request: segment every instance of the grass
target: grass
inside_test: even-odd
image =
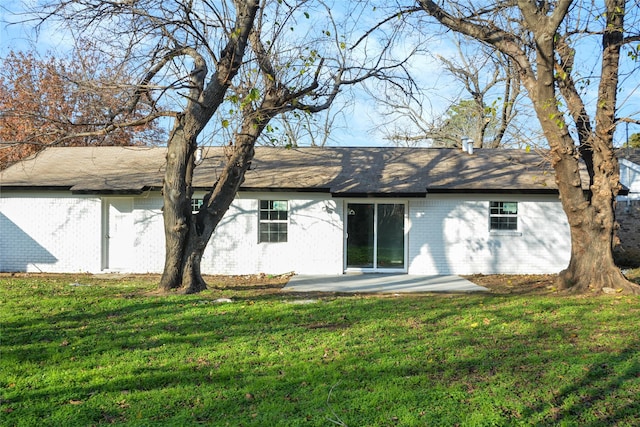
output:
[[[519,294],[371,296],[316,295],[308,296],[281,293],[278,285],[219,284],[199,295],[153,295],[156,278],[99,279],[89,276],[47,276],[39,277],[0,277],[1,358],[0,363],[0,424],[8,426],[166,425],[267,426],[428,426],[439,425],[486,426],[491,425],[640,426],[640,350],[640,298],[616,295],[590,298]],[[231,303],[214,302],[221,297],[233,299]]]

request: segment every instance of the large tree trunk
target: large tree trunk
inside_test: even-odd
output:
[[[571,226],[572,243],[571,257],[568,267],[558,275],[558,285],[560,289],[564,289],[574,293],[584,293],[612,291],[636,294],[640,293],[640,287],[630,282],[624,277],[619,268],[615,265],[612,254],[612,246],[613,226],[608,224],[612,221],[608,208],[601,215],[593,214],[586,214],[583,218],[601,218],[597,223],[590,223],[586,221]],[[594,210],[592,206],[587,210]]]
[[[581,177],[578,150],[570,136],[560,129],[549,120],[540,119],[551,146],[551,154],[562,204],[569,223],[571,239],[571,251],[569,266],[558,275],[558,287],[575,293],[602,292],[605,287],[632,293],[638,293],[640,287],[626,280],[613,260],[613,251],[616,227],[615,216],[615,202],[618,186],[617,162],[612,149],[597,143],[594,138],[590,138],[589,147],[598,148],[586,150],[587,155],[582,156],[586,163],[589,175],[589,188],[584,190]]]
[[[167,290],[179,287],[182,293],[197,293],[207,288],[201,273],[201,260],[207,245],[215,229],[228,210],[236,195],[253,160],[255,143],[267,124],[280,110],[274,98],[268,97],[257,111],[247,114],[240,130],[235,136],[235,143],[229,147],[225,165],[212,189],[205,197],[201,208],[197,215],[191,215],[190,200],[188,204],[189,212],[185,217],[182,211],[165,210],[165,227],[168,243],[175,245],[173,254],[167,254],[166,262],[176,266],[176,271],[167,273],[168,282],[161,281],[161,288]],[[192,170],[187,170],[188,187],[183,190],[191,197],[191,180]],[[167,224],[167,217],[175,219]],[[179,150],[177,158],[184,152]]]
[[[183,260],[190,228],[192,224],[191,199],[192,195],[193,155],[196,148],[195,139],[188,141],[184,128],[184,117],[177,120],[168,143],[165,176],[163,184],[163,213],[165,236],[165,261],[163,273],[160,282],[160,288],[166,291],[180,287],[182,283]]]
[[[229,152],[223,169],[217,181],[210,192],[205,196],[203,204],[191,225],[188,242],[184,251],[182,269],[182,288],[184,293],[195,293],[207,288],[200,270],[202,255],[213,233],[234,200],[254,157],[255,151],[255,143],[269,121],[281,111],[276,98],[267,95],[263,105],[254,112],[247,114],[240,130],[234,137],[235,143],[228,148]]]
[[[640,294],[640,287],[626,280],[613,261],[612,251],[615,234],[615,200],[619,186],[619,172],[613,146],[613,133],[615,126],[616,95],[619,69],[619,58],[623,37],[624,0],[606,0],[606,23],[603,35],[602,68],[596,111],[596,131],[592,131],[588,114],[571,79],[572,64],[567,62],[574,54],[564,46],[558,30],[574,2],[570,0],[558,0],[551,9],[546,2],[518,1],[517,6],[522,16],[521,28],[533,36],[536,51],[534,67],[530,60],[529,47],[518,34],[500,28],[492,23],[482,24],[460,15],[450,15],[435,1],[419,0],[422,8],[446,26],[493,46],[512,59],[530,98],[550,148],[550,156],[561,201],[570,226],[572,247],[569,267],[558,275],[559,287],[577,292],[598,291],[608,288]],[[565,98],[567,107],[576,125],[579,141],[577,146],[567,128],[564,111],[559,108],[556,84]],[[589,176],[589,188],[583,189],[580,171],[580,158],[585,162]],[[561,57],[560,70],[556,76],[556,53]],[[508,9],[514,5],[507,2],[503,6]]]
[[[582,186],[577,148],[573,146],[571,137],[565,136],[564,144],[551,143],[553,136],[549,137],[551,148],[551,154],[562,204],[569,223],[571,239],[571,250],[569,266],[558,275],[558,288],[577,292],[600,292],[604,288],[621,289],[635,293],[640,288],[627,281],[613,261],[613,247],[615,235],[615,226],[614,207],[617,182],[616,174],[611,174],[611,166],[594,168],[595,174],[590,177],[591,184],[589,189],[585,191]],[[563,132],[552,125],[543,125],[544,133],[562,134]],[[594,165],[603,164],[602,153],[594,156]]]
[[[615,206],[619,185],[619,169],[613,146],[613,131],[615,127],[615,110],[619,55],[622,35],[622,14],[616,11],[621,6],[624,11],[624,0],[610,0],[607,5],[607,29],[603,37],[603,74],[599,89],[598,106],[596,114],[596,129],[594,133],[584,105],[568,73],[564,78],[555,79],[557,64],[552,59],[556,50],[556,37],[549,35],[537,38],[538,58],[538,69],[536,111],[551,149],[552,159],[562,203],[569,222],[572,247],[569,266],[558,275],[558,287],[576,293],[599,292],[608,289],[630,293],[640,293],[640,287],[626,280],[613,259],[613,248],[616,235]],[[552,100],[556,99],[554,85],[548,83],[556,81],[576,125],[579,142],[578,147],[560,119],[563,114]],[[580,174],[579,158],[584,161],[589,177],[587,192],[583,189]],[[572,69],[572,58],[561,45],[558,53],[565,62],[563,72]]]
[[[606,0],[606,24],[602,40],[602,73],[598,94],[598,102],[595,119],[595,133],[591,128],[585,108],[575,89],[573,82],[568,78],[569,85],[558,84],[566,99],[578,130],[581,156],[585,163],[590,177],[588,200],[589,204],[583,210],[572,204],[566,211],[571,225],[572,249],[569,266],[559,274],[559,286],[575,293],[598,292],[609,289],[640,295],[640,287],[628,281],[615,264],[613,258],[613,249],[616,237],[615,205],[619,187],[619,167],[613,145],[613,134],[615,127],[616,98],[618,83],[620,51],[622,46],[625,0]],[[570,59],[566,65],[568,70],[572,69],[573,57],[559,49],[562,59]]]
[[[614,263],[613,250],[616,234],[615,207],[619,176],[616,157],[612,149],[592,138],[588,145],[596,149],[584,150],[583,156],[590,176],[590,189],[579,198],[577,194],[573,197],[563,198],[563,205],[569,221],[572,245],[570,262],[567,268],[558,274],[558,287],[574,293],[597,293],[612,289],[634,294],[639,293],[640,287],[628,281]]]
[[[187,294],[196,293],[204,290],[208,287],[202,276],[200,267],[203,254],[209,240],[197,235],[196,228],[192,223],[189,234],[183,254],[182,271],[182,291]]]
[[[207,287],[200,273],[200,261],[210,235],[203,240],[196,229],[191,207],[193,171],[195,167],[194,154],[197,147],[197,137],[223,102],[227,90],[242,64],[249,37],[259,5],[257,0],[235,2],[236,8],[236,18],[234,28],[216,63],[216,70],[207,84],[206,80],[208,71],[206,62],[196,49],[188,47],[177,49],[176,53],[190,56],[194,64],[194,69],[190,75],[189,94],[187,105],[183,113],[177,117],[168,142],[166,167],[163,185],[165,245],[165,264],[159,288],[166,291],[182,287],[185,292],[197,292]],[[222,216],[231,202],[222,211]]]

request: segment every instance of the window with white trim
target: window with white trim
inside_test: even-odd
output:
[[[517,202],[504,202],[492,201],[490,204],[490,231],[518,231],[518,220],[517,216],[518,210],[518,206]]]
[[[288,201],[284,200],[259,200],[259,243],[268,242],[287,242],[288,234],[288,214],[289,212]]]
[[[191,199],[191,209],[193,214],[197,214],[199,210],[203,203],[203,199],[195,198],[196,199]]]

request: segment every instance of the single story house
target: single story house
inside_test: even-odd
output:
[[[456,149],[398,148],[259,148],[238,195],[211,240],[202,260],[203,274],[252,274],[257,273],[340,274],[351,271],[423,274],[524,274],[557,272],[567,266],[570,254],[569,225],[560,203],[552,169],[540,154],[514,150],[475,150],[472,154]],[[166,148],[157,147],[53,147],[0,172],[0,272],[110,272],[155,273],[163,271],[164,245],[161,192]],[[196,168],[194,210],[215,179],[224,159],[224,147],[204,147],[202,163]]]
[[[628,194],[622,195],[618,197],[618,200],[631,203],[640,203],[640,149],[634,148],[623,148],[618,150],[618,155],[620,167],[620,183],[628,189]]]

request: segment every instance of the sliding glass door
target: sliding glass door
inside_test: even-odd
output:
[[[347,210],[346,263],[347,269],[378,270],[390,269],[405,270],[405,204],[399,203],[347,203]]]

